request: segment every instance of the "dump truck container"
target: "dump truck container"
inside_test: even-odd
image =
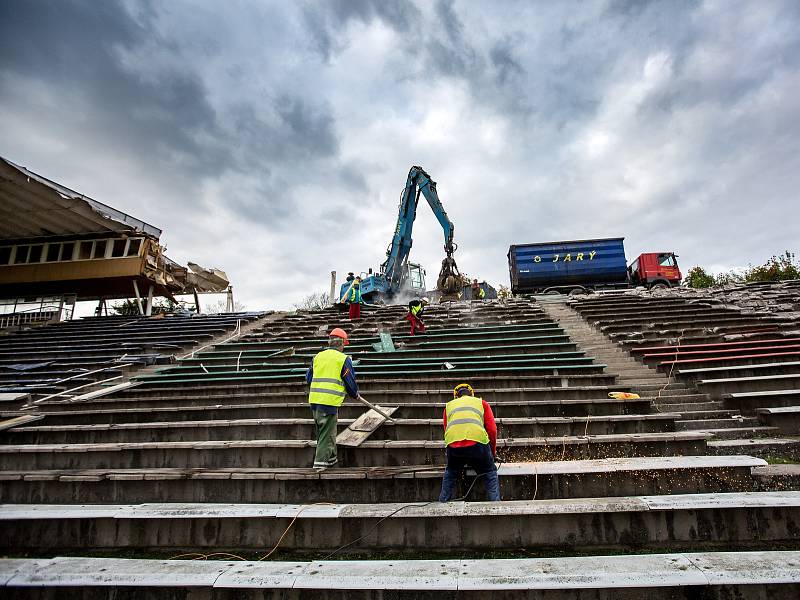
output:
[[[625,287],[628,282],[627,268],[624,247],[624,238],[615,238],[546,242],[510,246],[508,257],[512,293],[545,293],[549,291],[566,291],[595,289],[599,287]]]

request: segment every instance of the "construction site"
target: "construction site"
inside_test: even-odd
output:
[[[673,253],[644,253],[628,267],[621,238],[513,246],[509,251],[512,294],[461,277],[455,262],[454,229],[425,170],[413,166],[401,199],[397,226],[383,266],[331,285],[332,305],[311,310],[230,312],[203,315],[198,299],[193,310],[153,313],[153,296],[231,292],[223,270],[175,264],[160,251],[160,230],[4,160],[0,192],[7,216],[26,212],[31,220],[9,219],[0,231],[0,288],[6,296],[0,339],[0,581],[5,598],[287,598],[790,599],[800,595],[800,280],[697,290],[683,288]],[[485,501],[483,477],[468,469],[450,502],[438,502],[446,460],[442,413],[464,384],[494,412],[500,501]],[[361,392],[338,405],[338,463],[313,469],[318,436],[309,406],[309,367],[340,330]],[[435,289],[427,291],[418,266],[409,262],[412,226],[421,193],[444,229],[445,255]],[[107,315],[106,299],[133,298],[132,314]],[[95,316],[72,318],[76,301],[98,302]],[[423,333],[409,333],[409,322],[424,315]]]

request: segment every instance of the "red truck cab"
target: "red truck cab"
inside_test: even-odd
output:
[[[628,269],[630,284],[638,286],[645,286],[649,288],[666,288],[680,285],[682,278],[675,254],[670,252],[641,253],[630,265]]]

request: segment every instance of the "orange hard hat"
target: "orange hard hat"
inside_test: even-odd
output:
[[[331,337],[338,337],[344,340],[344,345],[349,345],[348,335],[343,329],[339,328],[334,328],[329,335]]]

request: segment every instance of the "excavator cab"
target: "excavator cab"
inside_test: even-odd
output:
[[[411,290],[415,292],[425,292],[425,277],[426,273],[424,269],[421,265],[413,263],[408,263],[408,276],[407,281]]]

